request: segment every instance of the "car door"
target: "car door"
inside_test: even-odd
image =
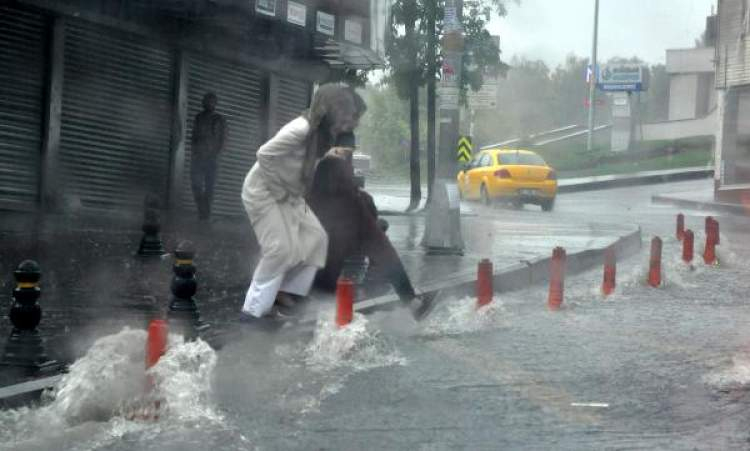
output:
[[[462,188],[464,193],[467,198],[471,198],[475,197],[478,189],[477,187],[476,189],[473,182],[475,179],[476,172],[479,168],[479,161],[481,157],[481,154],[476,154],[469,163],[468,167],[464,174],[463,181],[464,184]]]
[[[471,194],[473,198],[478,198],[480,195],[480,188],[484,180],[487,176],[487,172],[491,169],[491,156],[486,152],[481,152],[478,156],[477,166],[470,173]]]

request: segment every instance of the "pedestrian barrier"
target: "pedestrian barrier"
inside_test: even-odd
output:
[[[144,201],[144,218],[142,228],[143,234],[137,254],[138,256],[149,257],[160,257],[166,254],[160,234],[161,228],[159,214],[159,199],[152,195],[147,195]]]
[[[336,324],[340,327],[350,324],[353,318],[354,285],[352,280],[344,277],[340,277],[337,282],[336,299],[337,306],[336,317]]]
[[[550,277],[548,301],[548,308],[552,310],[558,310],[561,306],[563,302],[563,298],[565,271],[566,252],[564,248],[560,247],[554,248],[552,258],[550,262]]]
[[[649,272],[648,279],[648,285],[656,288],[661,285],[661,269],[662,247],[662,240],[658,237],[654,237],[651,243]]]
[[[39,286],[42,274],[39,264],[32,260],[26,260],[19,264],[13,274],[16,284],[13,290],[11,308],[8,316],[13,326],[11,333],[6,343],[0,365],[18,367],[24,369],[28,375],[36,376],[43,373],[59,369],[61,365],[47,357],[43,340],[37,328],[41,321],[42,315],[42,310],[38,301],[41,295],[41,290]]]
[[[167,346],[168,328],[166,321],[159,319],[149,322],[146,349],[146,360],[145,365],[147,370],[156,364],[160,358],[166,351]]]
[[[145,369],[147,370],[154,366],[166,352],[168,339],[168,326],[167,322],[161,319],[151,320],[148,326],[145,348]],[[147,374],[144,389],[144,398],[127,407],[124,416],[129,420],[154,421],[159,419],[162,400],[151,396],[151,394],[155,386],[155,382],[151,374]]]
[[[605,250],[604,259],[604,268],[602,288],[602,293],[606,296],[610,295],[614,291],[616,284],[616,255],[614,247],[610,246]]]
[[[676,228],[676,237],[678,241],[682,241],[684,237],[685,230],[684,221],[684,215],[681,213],[677,215]]]
[[[175,257],[173,268],[173,276],[171,284],[171,299],[168,311],[168,318],[174,330],[189,339],[194,339],[207,329],[208,325],[202,322],[195,297],[197,291],[196,268],[194,264],[195,249],[193,242],[185,240],[180,242],[174,253]]]
[[[710,216],[705,218],[705,227],[706,235],[713,235],[715,245],[720,245],[720,239],[719,224],[717,220]]]
[[[693,261],[694,247],[694,234],[692,230],[689,229],[684,232],[683,242],[682,257],[684,262],[689,264]]]
[[[489,304],[493,301],[493,263],[488,259],[483,259],[478,263],[477,278],[477,309]]]

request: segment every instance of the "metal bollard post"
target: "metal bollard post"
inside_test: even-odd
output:
[[[686,230],[684,235],[683,242],[682,258],[685,263],[691,263],[693,259],[694,251],[694,233],[690,229]]]
[[[493,300],[493,263],[488,259],[482,259],[478,265],[477,280],[477,303],[476,307],[480,308],[491,303]]]
[[[648,285],[655,288],[659,287],[661,284],[661,268],[662,246],[662,240],[658,237],[654,237],[651,242],[650,263],[648,281]]]
[[[604,257],[605,257],[602,289],[602,293],[606,296],[610,295],[614,291],[616,284],[616,256],[614,247],[610,246],[605,251]]]
[[[563,300],[566,253],[565,249],[561,247],[556,247],[553,251],[553,255],[550,264],[550,276],[548,300],[548,308],[552,310],[557,310],[562,306]]]
[[[336,299],[337,308],[335,322],[339,327],[343,327],[349,324],[353,319],[353,309],[354,287],[353,281],[344,277],[340,277],[337,282]]]
[[[160,257],[166,254],[160,234],[161,228],[159,214],[159,199],[152,195],[147,195],[144,202],[144,219],[142,227],[143,235],[138,250],[137,255],[147,257]]]
[[[9,316],[13,327],[0,364],[10,366],[22,367],[32,373],[52,371],[58,369],[61,365],[54,360],[50,360],[46,354],[42,338],[37,329],[42,317],[42,309],[38,302],[41,295],[39,284],[41,277],[41,271],[37,261],[27,260],[21,263],[14,272],[16,286],[13,291],[13,303],[11,307]]]
[[[195,276],[196,269],[193,263],[195,252],[193,243],[189,241],[181,241],[175,252],[175,260],[173,268],[173,278],[171,284],[171,301],[169,307],[168,316],[169,322],[174,324],[173,330],[184,335],[188,339],[196,339],[198,334],[206,330],[209,326],[201,321],[199,311],[194,296],[197,291],[197,280]]]

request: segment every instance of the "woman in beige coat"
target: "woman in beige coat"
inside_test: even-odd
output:
[[[319,87],[307,112],[287,124],[271,139],[260,147],[257,153],[257,161],[245,178],[242,193],[242,200],[261,249],[261,258],[256,268],[241,313],[257,318],[268,315],[277,299],[282,303],[288,303],[291,296],[307,296],[317,270],[325,265],[328,242],[328,237],[317,218],[303,198],[311,184],[317,162],[326,152],[339,134],[352,131],[358,124],[359,119],[366,109],[364,102],[351,88],[341,84],[326,84]]]

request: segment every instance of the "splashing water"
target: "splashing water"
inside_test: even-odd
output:
[[[127,434],[138,432],[143,433],[150,429],[155,432],[193,420],[213,422],[222,420],[209,404],[210,378],[216,363],[216,353],[202,340],[183,344],[182,337],[170,336],[168,351],[149,372],[156,383],[151,393],[146,393],[146,373],[144,369],[146,331],[126,328],[119,333],[98,339],[84,356],[71,365],[69,373],[65,374],[57,387],[44,395],[41,406],[0,411],[0,441],[11,448],[54,446],[61,441],[74,441],[77,449],[91,449],[103,445]],[[128,406],[159,398],[161,403],[158,422],[129,421],[127,416]]]
[[[704,382],[708,385],[720,391],[726,391],[740,389],[746,389],[750,384],[750,359],[746,355],[741,357],[734,357],[730,367],[720,371],[710,373],[704,377]]]
[[[350,324],[344,327],[338,327],[329,318],[334,316],[330,314],[323,314],[319,317],[313,340],[304,350],[304,362],[314,371],[323,372],[345,367],[358,371],[379,367],[395,365],[403,365],[407,362],[396,350],[388,346],[379,331],[367,329],[368,320],[362,315],[355,312],[353,320]]]
[[[504,312],[504,305],[497,298],[491,303],[478,309],[476,308],[477,300],[471,297],[464,297],[454,302],[446,301],[446,307],[435,311],[422,328],[421,334],[427,336],[436,336],[455,335],[479,331],[498,326],[498,321]]]

